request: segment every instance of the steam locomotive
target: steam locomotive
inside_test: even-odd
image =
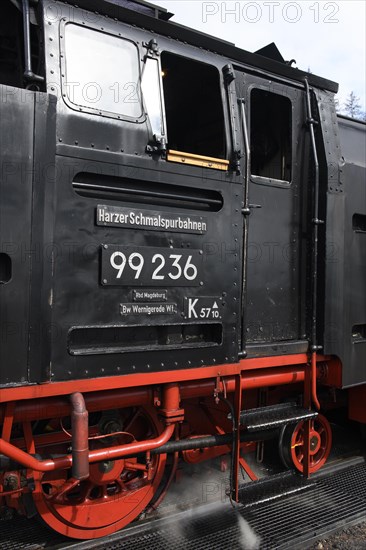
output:
[[[326,462],[333,443],[328,411],[342,406],[349,421],[366,424],[366,237],[365,124],[336,114],[334,98],[338,85],[290,66],[273,43],[254,54],[170,21],[171,13],[141,0],[79,0],[77,4],[52,0],[6,0],[1,4],[0,37],[0,507],[33,518],[36,514],[55,531],[76,539],[97,538],[118,530],[161,502],[181,460],[191,465],[228,454],[231,458],[230,498],[240,501],[239,473],[243,470],[254,481],[256,476],[245,458],[248,452],[261,455],[268,439],[277,441],[284,464],[307,478]]]

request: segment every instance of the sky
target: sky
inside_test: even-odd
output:
[[[173,21],[194,28],[211,35],[234,43],[242,49],[253,52],[272,42],[276,43],[285,60],[295,59],[298,68],[338,82],[340,87],[338,96],[341,108],[351,91],[359,98],[362,110],[366,110],[365,86],[366,78],[366,59],[365,55],[366,33],[366,0],[344,0],[330,1],[300,0],[296,1],[278,0],[237,1],[169,0],[156,0],[155,3],[167,9],[175,14]]]

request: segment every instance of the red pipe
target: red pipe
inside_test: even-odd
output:
[[[112,460],[120,458],[124,456],[132,455],[153,450],[163,445],[168,442],[175,430],[175,425],[173,421],[157,438],[134,443],[90,451],[88,454],[88,459],[89,463],[98,462],[104,460]],[[3,454],[11,459],[27,468],[37,471],[44,472],[70,468],[73,464],[73,457],[70,455],[58,458],[45,460],[38,460],[20,449],[0,438],[0,454]],[[170,411],[175,411],[179,409],[179,387],[174,384],[168,384],[164,389],[164,404],[167,403],[171,407]]]
[[[313,352],[311,358],[311,389],[312,399],[315,406],[317,410],[320,410],[320,405],[319,401],[317,397],[317,357],[316,352]]]
[[[88,416],[83,395],[79,392],[71,394],[70,401],[72,405],[71,419],[72,431],[72,478],[79,480],[87,479],[89,476],[89,433]]]
[[[241,386],[242,390],[254,389],[271,386],[293,384],[299,382],[303,382],[305,377],[304,368],[295,366],[289,368],[285,367],[273,369],[274,368],[262,369],[254,373],[248,372],[243,372],[241,376]],[[195,383],[190,382],[181,384],[181,399],[190,399],[196,397],[203,397],[212,395],[216,386],[216,380],[212,379],[213,380]],[[227,393],[233,393],[235,390],[235,377],[224,378]]]
[[[151,389],[146,388],[136,389],[125,389],[111,390],[103,392],[92,392],[84,395],[86,407],[89,413],[104,410],[109,410],[114,409],[120,405],[124,407],[131,407],[151,404],[153,394]],[[64,398],[60,397],[37,399],[17,402],[14,413],[13,422],[33,421],[47,419],[65,417],[70,415],[70,404],[66,396]],[[5,407],[0,407],[0,424],[4,419]]]
[[[275,369],[262,369],[259,375],[251,374],[249,372],[245,372],[242,378],[241,386],[243,390],[251,389],[255,389],[263,387],[292,384],[304,381],[305,375],[304,368],[300,366],[294,367],[284,367]],[[234,391],[235,383],[234,378],[231,382],[232,388],[228,391]]]
[[[180,389],[178,384],[174,383],[169,383],[164,386],[165,395],[164,396],[164,409],[173,412],[179,410],[180,398]]]
[[[89,463],[98,462],[104,460],[113,460],[121,458],[124,456],[132,455],[153,450],[167,443],[174,432],[174,424],[167,426],[160,436],[154,439],[148,440],[141,442],[135,442],[131,444],[90,451],[88,455]],[[44,460],[38,460],[15,446],[1,439],[0,440],[0,453],[6,456],[25,467],[36,471],[47,472],[62,469],[67,469],[71,467],[73,462],[72,455],[67,455],[63,457],[59,458]]]
[[[130,389],[111,390],[106,392],[93,392],[85,395],[85,404],[89,413],[97,411],[114,409],[119,404],[124,407],[150,405],[153,401],[153,391],[147,388],[135,389]],[[70,405],[66,398],[46,398],[36,400],[17,403],[14,413],[14,422],[32,421],[53,418],[58,418],[70,415]],[[300,382],[304,381],[304,369],[300,366],[292,366],[277,368],[264,368],[259,370],[242,372],[242,390]],[[213,395],[216,383],[216,379],[198,381],[196,382],[184,382],[179,385],[182,399],[188,399]],[[234,377],[225,378],[227,392],[234,392]],[[4,409],[0,407],[0,422],[4,419]]]

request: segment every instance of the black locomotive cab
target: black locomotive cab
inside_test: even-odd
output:
[[[30,337],[30,380],[64,379],[120,372],[147,371],[237,361],[238,354],[272,353],[281,341],[281,351],[307,351],[305,294],[309,291],[305,274],[309,267],[305,251],[309,234],[302,206],[309,198],[306,184],[309,150],[304,124],[306,119],[304,85],[273,78],[269,79],[224,56],[180,42],[68,4],[46,0],[31,12],[44,49],[38,63],[44,74],[32,80],[27,88],[45,90],[29,94],[51,137],[39,147],[37,163],[48,167],[32,185],[39,188],[40,201],[35,205],[21,199],[23,210],[39,209],[29,250],[38,246],[41,251],[37,271],[46,285],[42,288],[34,281],[34,303],[41,302],[42,316],[38,307],[29,309],[37,334]],[[24,109],[16,92],[10,98],[17,109]],[[30,148],[38,130],[34,127],[27,144]],[[37,358],[32,366],[32,347]],[[55,162],[53,178],[49,167]],[[44,360],[39,362],[39,346]]]
[[[11,508],[33,517],[37,512],[54,531],[77,539],[101,537],[121,529],[146,510],[158,507],[181,461],[194,464],[231,453],[230,495],[237,503],[243,496],[239,487],[240,467],[254,480],[255,474],[241,454],[252,453],[261,461],[266,440],[276,439],[283,464],[307,476],[321,468],[332,450],[332,432],[327,414],[338,408],[343,420],[366,424],[366,238],[365,124],[337,117],[334,101],[336,83],[291,67],[273,44],[254,54],[169,21],[169,13],[142,0],[78,0],[78,5],[56,0],[2,0],[0,14],[0,510]]]
[[[314,240],[313,218],[326,217],[326,188],[327,158],[319,129],[313,144],[307,125],[315,116],[324,127],[334,116],[334,84],[260,55],[244,53],[230,45],[190,31],[182,41],[184,30],[177,27],[175,38],[167,34],[166,12],[157,10],[155,19],[146,14],[150,7],[137,3],[134,11],[103,2],[103,15],[89,11],[88,6],[42,0],[21,13],[17,2],[6,2],[5,16],[27,30],[21,39],[9,25],[2,42],[10,44],[27,69],[16,85],[15,65],[2,64],[2,141],[10,163],[18,157],[17,167],[7,173],[2,188],[10,193],[23,222],[15,229],[8,229],[13,213],[2,204],[3,240],[21,242],[24,250],[12,255],[3,250],[3,271],[11,272],[19,308],[9,307],[13,297],[5,284],[2,297],[7,325],[8,345],[3,353],[14,358],[20,367],[3,375],[3,383],[63,379],[171,369],[237,361],[239,357],[308,352],[309,345],[323,345],[325,312],[318,300],[328,274],[313,245],[327,248],[324,234]],[[20,312],[29,333],[18,345],[18,324]],[[313,189],[315,159],[320,165],[322,181]],[[5,129],[16,114],[21,121],[11,136]],[[19,166],[24,192],[20,195],[17,187]],[[340,163],[340,154],[332,151],[332,165]],[[33,177],[26,166],[31,162],[35,170]],[[323,100],[323,117],[320,121],[319,106]],[[35,158],[30,161],[29,150],[35,150]],[[19,270],[22,261],[28,268]]]

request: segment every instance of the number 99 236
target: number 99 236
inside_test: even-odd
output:
[[[101,264],[101,284],[107,286],[199,286],[202,280],[201,274],[202,270],[202,255],[200,251],[195,250],[164,248],[102,245]]]

